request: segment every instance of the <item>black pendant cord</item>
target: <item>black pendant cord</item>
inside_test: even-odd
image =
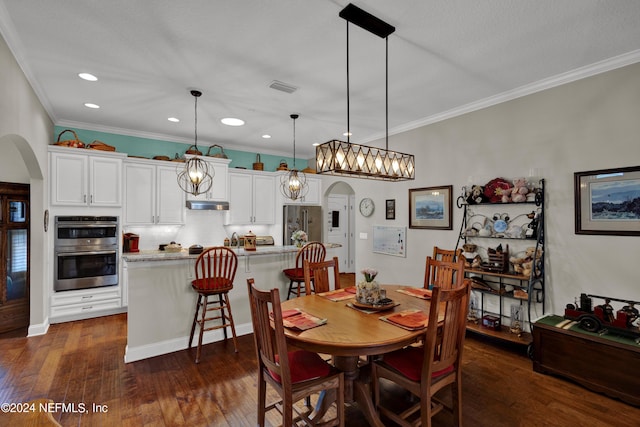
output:
[[[198,120],[197,113],[197,105],[198,99],[202,94],[203,93],[197,90],[191,90],[192,97],[193,95],[195,99],[194,115],[195,119],[195,129],[194,144],[196,152],[197,150],[197,136],[198,138],[197,129]]]
[[[388,121],[389,123],[388,102],[388,44],[388,37],[385,37],[385,118],[386,122],[385,139],[385,147],[388,152],[388,137],[389,133],[388,128],[389,128]]]
[[[350,129],[350,84],[349,61],[349,22],[347,19],[346,23],[347,27],[346,32],[346,60],[347,82],[347,143],[349,143],[351,134]]]
[[[295,124],[296,118],[295,116],[294,118],[292,114],[293,122],[293,167],[294,171],[296,168],[296,155],[295,151],[296,141]]]

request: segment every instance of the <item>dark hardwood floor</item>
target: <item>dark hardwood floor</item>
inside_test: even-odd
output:
[[[123,361],[126,339],[126,314],[52,325],[46,335],[29,338],[0,335],[0,403],[17,403],[39,398],[49,398],[55,402],[74,405],[56,411],[53,417],[65,426],[256,426],[256,363],[252,335],[239,337],[239,353],[234,353],[232,344],[217,343],[204,346],[201,364],[194,364],[195,351],[182,351],[128,364]],[[521,349],[514,349],[469,335],[465,342],[463,381],[463,418],[465,426],[637,426],[640,422],[640,409],[589,391],[565,380],[533,372],[531,362]],[[346,426],[367,426],[356,407],[348,407]],[[394,399],[399,406],[407,403],[407,396],[388,386],[384,389],[388,399]],[[447,414],[440,414],[435,421],[436,426],[450,425],[451,417]],[[280,418],[277,413],[269,413],[270,425],[278,425]],[[5,425],[0,412],[0,425]]]

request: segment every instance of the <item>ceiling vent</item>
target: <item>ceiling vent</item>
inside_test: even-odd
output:
[[[298,88],[289,84],[275,80],[270,83],[269,87],[273,89],[288,93],[290,94],[296,91]]]

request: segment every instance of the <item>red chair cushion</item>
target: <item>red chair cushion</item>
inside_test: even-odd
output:
[[[419,382],[421,378],[422,365],[424,356],[424,349],[421,347],[408,347],[384,355],[384,362],[398,371],[411,380]],[[453,371],[454,367],[452,365],[444,369],[432,373],[432,378],[436,378],[449,373]]]
[[[233,287],[233,282],[227,278],[217,277],[212,278],[208,278],[196,279],[191,282],[193,288],[198,291],[214,291],[218,289],[225,289]]]
[[[317,353],[301,350],[288,352],[289,365],[291,374],[292,383],[296,383],[309,380],[328,376],[331,368]],[[270,374],[276,381],[281,382],[281,377],[276,373],[269,370]]]
[[[283,272],[288,279],[295,281],[304,281],[304,272],[303,268],[291,268],[287,269],[284,269]]]

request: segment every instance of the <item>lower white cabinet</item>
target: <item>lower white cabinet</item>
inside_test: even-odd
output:
[[[108,286],[110,287],[54,292],[51,297],[50,316],[51,322],[62,321],[76,320],[114,313],[120,311],[122,306],[121,295],[121,291],[119,286]]]
[[[276,187],[276,177],[274,173],[270,172],[236,171],[230,171],[228,176],[229,184],[229,210],[227,213],[226,224],[259,224],[270,225],[275,224],[275,213],[276,199],[275,195]]]
[[[125,175],[125,190],[124,225],[177,224],[185,224],[185,194],[178,185],[176,168],[176,164],[163,165],[156,161],[134,161],[126,160],[124,165]]]

